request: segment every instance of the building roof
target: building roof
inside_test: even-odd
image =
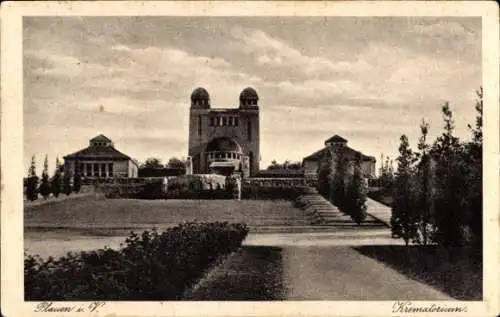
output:
[[[90,146],[88,147],[68,155],[64,156],[64,159],[101,159],[124,160],[130,160],[131,158],[111,146]]]
[[[250,87],[246,87],[240,94],[239,99],[242,100],[258,100],[259,98],[257,93],[256,90]]]
[[[304,158],[303,160],[317,160],[323,156],[329,148],[325,147],[321,149]]]
[[[99,134],[99,135],[95,137],[90,140],[92,142],[111,142],[113,141],[102,134]]]
[[[334,136],[326,140],[325,143],[332,142],[340,142],[347,143],[347,140],[338,135],[334,135]]]
[[[345,149],[346,153],[346,155],[352,158],[354,158],[359,155],[362,161],[376,161],[376,159],[372,156],[367,156],[360,152],[351,148],[346,146],[344,149]],[[304,158],[303,161],[307,160],[312,161],[319,160],[321,157],[329,152],[329,147],[325,147],[321,149]]]
[[[191,98],[192,101],[197,100],[209,100],[210,98],[208,91],[205,88],[199,87],[192,91]]]

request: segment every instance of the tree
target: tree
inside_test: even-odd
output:
[[[75,165],[75,172],[73,178],[73,190],[76,194],[77,193],[79,192],[81,188],[82,182],[81,172],[79,168],[79,164],[77,162]]]
[[[386,156],[385,163],[384,162],[384,157],[382,153],[381,158],[381,166],[379,170],[378,183],[380,187],[387,191],[392,189],[394,178],[393,166],[393,162],[394,161],[390,160],[389,156]]]
[[[422,237],[422,244],[427,245],[429,241],[430,209],[431,204],[430,185],[430,169],[429,150],[429,146],[427,143],[427,137],[429,130],[429,124],[423,119],[420,126],[421,134],[419,139],[418,148],[420,152],[420,161],[418,167],[418,176],[420,183],[420,188],[418,201],[420,210],[420,230]]]
[[[276,160],[273,160],[269,166],[268,165],[267,170],[286,169],[290,169],[297,170],[302,168],[302,166],[301,162],[298,161],[292,162],[290,160],[286,160],[282,163],[278,163]]]
[[[346,206],[347,212],[351,217],[358,225],[365,220],[367,216],[366,209],[367,209],[366,202],[366,191],[362,174],[359,159],[355,165],[354,169],[354,173],[351,178],[348,186],[346,198]]]
[[[411,241],[417,237],[418,230],[417,226],[418,220],[418,215],[414,197],[416,189],[415,187],[413,165],[416,160],[415,155],[411,149],[406,135],[402,135],[400,138],[399,155],[397,159],[398,165],[395,177],[395,185],[393,193],[393,203],[391,219],[392,231],[393,235],[401,236],[404,240],[406,245]]]
[[[464,156],[464,149],[461,145],[458,138],[454,135],[454,124],[452,112],[448,102],[442,106],[442,111],[444,123],[444,132],[437,139],[434,143],[431,150],[431,154],[436,163],[434,182],[435,193],[433,199],[435,212],[434,219],[436,230],[435,237],[440,244],[447,246],[459,246],[463,244],[464,240],[462,224],[464,223],[464,216],[462,203],[466,193],[466,187],[463,176],[466,172],[467,168],[461,158]]]
[[[347,166],[348,163],[345,157],[343,149],[338,149],[335,154],[335,167],[331,174],[330,178],[331,186],[330,184],[331,194],[331,200],[334,205],[339,208],[342,213],[347,213],[346,206],[347,195],[346,194],[346,181],[345,183]]]
[[[167,164],[167,167],[170,168],[178,169],[183,170],[186,168],[185,164],[186,163],[181,160],[175,157],[171,157],[173,158],[170,158]]]
[[[51,181],[51,191],[54,196],[54,197],[58,197],[61,191],[61,169],[60,167],[61,165],[58,157],[56,157],[55,169],[54,174]]]
[[[63,182],[63,191],[66,195],[70,195],[72,191],[71,182],[71,173],[68,171],[64,173]]]
[[[31,164],[29,169],[27,181],[26,195],[28,200],[33,201],[37,199],[38,197],[38,182],[39,180],[37,175],[36,174],[36,170],[35,155],[33,155],[31,160]]]
[[[327,159],[325,160],[321,160],[318,172],[318,192],[324,197],[330,199],[331,188],[331,184],[332,164],[331,160]]]
[[[140,167],[144,168],[163,168],[163,166],[161,162],[161,159],[153,157],[149,157],[151,158],[146,159],[145,163]]]
[[[468,152],[466,165],[468,169],[467,177],[465,181],[468,189],[467,196],[466,215],[467,213],[467,223],[470,227],[473,239],[472,243],[479,248],[482,246],[482,222],[483,210],[482,199],[483,195],[482,190],[482,147],[483,139],[482,135],[483,109],[483,91],[481,86],[480,89],[476,92],[477,98],[475,108],[477,113],[475,127],[468,126],[472,133],[472,142],[467,143],[467,152]]]
[[[48,172],[48,158],[46,154],[44,161],[44,167],[43,169],[41,182],[39,191],[42,196],[46,199],[50,196],[51,189]]]

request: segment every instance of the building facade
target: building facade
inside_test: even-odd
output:
[[[138,165],[136,161],[116,149],[112,140],[101,134],[89,141],[89,146],[83,149],[68,155],[64,156],[64,173],[69,173],[71,176],[78,172],[83,177],[87,179],[94,179],[120,177],[131,178],[138,176]]]
[[[304,175],[306,178],[316,180],[321,164],[332,164],[333,168],[336,163],[336,158],[340,155],[345,158],[347,169],[347,174],[352,174],[354,170],[355,164],[359,164],[363,175],[367,179],[373,179],[376,177],[375,170],[376,159],[372,156],[368,156],[347,146],[347,140],[337,135],[336,135],[325,141],[325,147],[308,156],[303,159],[303,163]]]
[[[210,95],[204,88],[196,88],[191,95],[191,103],[189,121],[189,146],[188,153],[192,168],[192,173],[197,174],[217,173],[227,175],[235,172],[242,173],[244,177],[255,176],[259,173],[260,150],[259,99],[257,92],[252,88],[246,88],[239,95],[239,108],[211,108]]]

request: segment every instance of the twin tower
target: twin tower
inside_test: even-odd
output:
[[[260,146],[259,109],[258,103],[259,99],[257,92],[252,88],[246,88],[239,94],[239,108],[211,108],[210,96],[207,90],[203,88],[196,88],[191,95],[191,101],[189,125],[189,147],[188,154],[192,162],[192,173],[197,174],[215,173],[227,175],[240,172],[243,177],[253,177],[259,174]]]

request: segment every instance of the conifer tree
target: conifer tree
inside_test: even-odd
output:
[[[57,198],[59,195],[61,191],[61,173],[60,162],[58,157],[56,157],[55,170],[53,178],[52,176],[51,186],[51,190],[53,195]]]
[[[336,150],[335,157],[335,166],[330,177],[331,183],[330,187],[332,192],[331,196],[332,198],[332,202],[342,213],[347,213],[346,206],[346,182],[345,182],[347,166],[347,162],[345,158],[345,154],[343,149],[340,148]]]
[[[48,158],[46,154],[44,161],[44,166],[42,174],[41,182],[40,187],[40,194],[46,199],[50,196],[51,189],[48,172]]]
[[[77,193],[80,191],[81,187],[81,172],[78,166],[80,165],[77,163],[76,162],[75,169],[75,173],[73,179],[73,190],[76,194]]]
[[[400,139],[399,154],[397,159],[398,165],[395,177],[395,186],[393,194],[393,205],[391,219],[392,229],[393,235],[401,236],[404,240],[406,245],[411,241],[415,239],[417,235],[417,224],[418,218],[414,195],[415,191],[413,169],[413,165],[415,162],[415,156],[409,145],[408,139],[406,135],[402,135]]]
[[[420,152],[420,161],[418,167],[419,172],[418,177],[421,183],[416,186],[420,187],[418,200],[420,211],[420,230],[422,237],[422,244],[427,245],[429,241],[430,211],[431,206],[430,187],[431,187],[430,180],[430,170],[429,147],[427,143],[427,137],[429,130],[429,124],[423,119],[420,126],[421,134],[419,139],[418,148]]]
[[[464,221],[464,216],[462,202],[464,197],[465,183],[463,177],[466,167],[461,161],[460,157],[464,154],[458,138],[454,134],[454,124],[452,112],[449,103],[445,103],[442,107],[443,118],[444,122],[444,131],[440,137],[435,141],[431,150],[433,158],[436,162],[434,182],[435,193],[433,199],[435,212],[434,219],[436,227],[436,238],[440,244],[447,246],[458,246],[463,244],[462,225]]]
[[[324,161],[320,161],[320,164],[318,174],[318,192],[324,197],[330,199],[329,195],[330,195],[331,191],[330,186],[331,181],[330,180],[330,176],[332,172],[332,165],[329,159]]]
[[[480,88],[476,93],[477,96],[475,108],[476,112],[476,122],[474,127],[468,126],[472,133],[472,141],[468,145],[468,154],[466,163],[469,168],[466,181],[468,190],[467,197],[467,222],[472,232],[472,242],[477,248],[481,248],[482,244],[482,222],[483,210],[482,200],[483,196],[482,189],[482,146],[483,138],[482,134],[483,118],[483,91],[481,86]]]
[[[63,182],[63,191],[66,195],[70,195],[72,191],[71,184],[71,174],[69,171],[65,171],[64,173]]]
[[[366,192],[360,166],[360,161],[358,160],[354,167],[354,172],[349,183],[347,191],[346,200],[346,206],[347,212],[351,217],[358,225],[365,220],[367,216],[366,209]]]
[[[37,199],[38,197],[38,182],[39,180],[36,171],[35,155],[33,155],[31,160],[31,164],[29,169],[27,181],[26,195],[28,200],[33,201]]]

